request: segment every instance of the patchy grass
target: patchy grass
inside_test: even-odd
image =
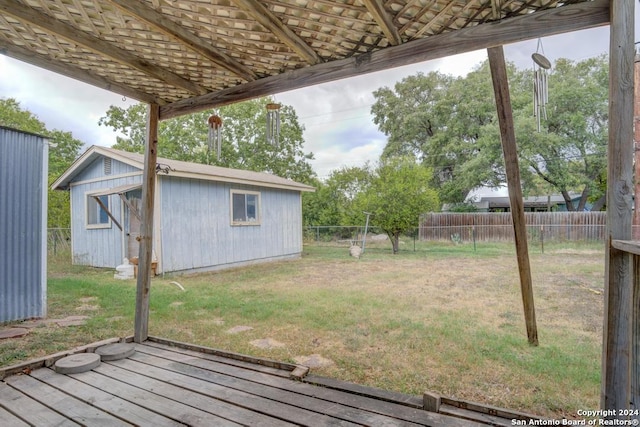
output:
[[[596,408],[599,404],[599,393],[603,298],[603,251],[600,245],[545,245],[545,253],[530,249],[540,345],[534,348],[527,343],[514,249],[508,244],[476,245],[447,243],[423,244],[414,251],[410,241],[404,244],[400,255],[392,256],[387,242],[368,245],[366,254],[359,260],[349,257],[346,246],[306,245],[302,259],[197,275],[153,279],[149,334],[284,361],[292,361],[295,356],[318,354],[335,362],[332,366],[312,370],[317,374],[416,395],[428,390],[447,395],[552,417],[571,416],[579,409]],[[63,328],[51,326],[37,328],[24,338],[0,341],[0,366],[107,338],[132,334],[136,282],[113,280],[113,271],[72,266],[56,258],[49,266],[49,316],[90,315],[87,325]],[[261,349],[250,345],[251,340],[270,338],[285,344],[283,348]],[[254,329],[237,334],[227,333],[232,326],[247,325]],[[170,282],[177,281],[187,290],[182,291]]]

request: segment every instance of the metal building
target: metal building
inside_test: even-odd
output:
[[[47,210],[48,143],[45,137],[0,126],[0,323],[12,321],[46,316],[46,279],[47,251],[46,240]]]

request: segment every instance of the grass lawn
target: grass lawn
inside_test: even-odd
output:
[[[347,247],[315,244],[305,246],[301,260],[265,264],[208,274],[154,278],[151,296],[150,335],[173,339],[293,363],[296,357],[317,354],[334,362],[328,367],[312,369],[312,373],[410,394],[419,394],[428,390],[451,396],[551,417],[572,417],[580,409],[596,409],[599,405],[604,269],[602,245],[545,245],[544,253],[533,246],[530,250],[540,345],[534,348],[527,343],[515,254],[511,244],[479,244],[475,252],[472,244],[420,243],[414,252],[412,240],[405,242],[399,255],[390,255],[390,244],[371,243],[361,259],[350,258]],[[49,317],[56,318],[82,314],[91,317],[85,326],[68,327],[42,326],[23,338],[0,341],[0,367],[106,338],[132,335],[136,282],[113,280],[114,271],[73,266],[58,256],[49,262]],[[268,338],[280,342],[282,347],[264,349],[251,345],[251,341]],[[234,334],[226,332],[234,326],[251,326],[251,330]],[[170,282],[179,281],[185,292]]]

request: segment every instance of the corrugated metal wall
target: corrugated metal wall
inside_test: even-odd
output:
[[[46,316],[46,230],[47,196],[48,142],[41,137],[6,128],[0,126],[0,323],[17,320]]]

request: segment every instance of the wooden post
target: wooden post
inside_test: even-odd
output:
[[[158,104],[149,104],[147,114],[147,140],[145,144],[145,149],[142,194],[142,204],[139,255],[139,265],[137,283],[134,340],[137,344],[146,340],[148,336],[149,310],[149,300],[150,296],[153,230],[154,195],[155,191],[158,136],[159,108]]]
[[[510,100],[508,79],[502,46],[487,49],[498,115],[510,203],[515,239],[516,251],[527,334],[529,343],[533,345],[538,345],[538,340],[532,284],[531,271],[528,250],[523,198],[522,194],[512,111]]]
[[[605,261],[605,286],[601,404],[602,408],[617,410],[629,408],[631,389],[631,364],[637,365],[637,360],[631,361],[632,301],[632,262],[630,254],[612,246],[612,239],[628,240],[632,237],[633,153],[634,55],[634,0],[616,0],[610,2],[609,103],[609,125],[607,203],[607,235]]]
[[[634,209],[632,235],[634,240],[640,240],[640,56],[636,52],[634,67],[634,146],[635,168],[635,173],[634,192],[635,196],[634,201]]]
[[[439,412],[441,404],[441,396],[438,394],[430,392],[425,392],[423,395],[423,409],[430,412]]]
[[[633,289],[632,293],[633,297],[632,304],[632,341],[631,364],[631,397],[630,401],[632,409],[640,409],[640,369],[638,357],[640,353],[640,277],[638,273],[640,270],[640,256],[633,254]],[[631,417],[640,421],[640,416],[636,415]]]

